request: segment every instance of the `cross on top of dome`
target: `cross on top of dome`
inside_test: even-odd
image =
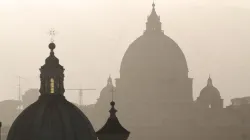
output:
[[[54,38],[56,34],[56,33],[55,29],[52,28],[49,32],[49,36],[51,36],[51,43],[55,42],[54,41]]]

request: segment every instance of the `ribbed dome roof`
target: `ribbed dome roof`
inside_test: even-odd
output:
[[[145,34],[140,37],[133,42],[129,47],[126,52],[122,60],[120,70],[121,78],[126,77],[150,77],[148,76],[157,77],[175,77],[180,76],[180,77],[188,75],[188,70],[187,63],[185,57],[183,53],[179,47],[173,40],[162,33],[153,33],[149,34]]]
[[[23,111],[17,118],[10,129],[7,140],[96,140],[95,132],[91,124],[86,116],[75,106],[71,103],[66,100],[63,95],[41,95],[38,100]]]
[[[160,16],[157,15],[154,2],[152,8],[151,14],[147,17],[146,28],[143,35],[138,38],[130,45],[125,54],[122,60],[120,71],[120,78],[122,79],[126,78],[134,80],[142,80],[144,81],[157,79],[161,79],[165,80],[180,77],[188,77],[188,69],[186,60],[184,54],[175,41],[174,41],[169,37],[165,35],[162,29],[162,25],[160,20]]]
[[[207,86],[203,88],[200,93],[201,97],[214,98],[220,98],[220,93],[218,89],[216,87],[212,86],[210,87],[211,86]]]
[[[51,49],[50,55],[46,60],[45,64],[40,69],[41,72],[40,77],[41,84],[40,85],[40,90],[39,90],[41,94],[36,102],[27,107],[16,119],[12,125],[8,134],[7,140],[97,140],[94,130],[90,122],[86,116],[75,106],[71,103],[66,100],[64,96],[64,68],[59,64],[59,60],[55,56],[53,50],[55,49],[55,45],[53,42],[49,44],[50,51]]]

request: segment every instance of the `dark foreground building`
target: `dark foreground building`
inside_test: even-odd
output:
[[[94,130],[90,122],[86,116],[75,106],[64,98],[64,68],[59,64],[59,60],[55,56],[53,50],[55,49],[55,45],[53,42],[49,44],[50,51],[51,49],[50,56],[46,60],[44,65],[40,68],[41,73],[40,76],[41,83],[40,90],[41,94],[36,102],[27,107],[16,119],[12,125],[8,134],[7,140],[97,140]]]
[[[110,116],[107,121],[105,125],[99,130],[96,133],[98,137],[99,140],[127,140],[129,136],[130,132],[123,127],[120,123],[116,115],[117,110],[116,110],[114,106],[115,106],[115,102],[113,101],[110,103],[111,107],[110,111]]]

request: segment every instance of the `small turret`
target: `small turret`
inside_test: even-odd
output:
[[[114,106],[115,106],[115,103],[112,99],[111,104],[110,102],[111,108],[109,112],[110,112],[110,116],[107,121],[105,125],[98,131],[96,133],[99,140],[127,140],[129,136],[130,132],[123,127],[120,123],[116,115],[117,110],[116,110]],[[112,98],[113,100],[113,91],[115,90],[112,90]]]

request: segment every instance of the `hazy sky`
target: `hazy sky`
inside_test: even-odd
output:
[[[119,77],[119,72],[121,60],[130,43],[142,34],[145,27],[146,17],[151,13],[151,8],[152,0],[0,0],[0,63],[1,67],[0,72],[0,100],[9,99],[16,99],[18,94],[18,80],[17,75],[24,77],[22,81],[22,91],[39,86],[39,67],[44,64],[44,60],[49,54],[48,44],[50,39],[48,35],[50,28],[55,28],[59,34],[55,37],[55,42],[57,46],[55,52],[56,56],[60,59],[60,63],[66,68],[65,75],[65,88],[97,88],[97,91],[86,91],[84,97],[84,104],[94,103],[99,95],[100,90],[106,85],[106,81],[110,73],[115,78]],[[190,77],[194,78],[194,98],[195,100],[200,91],[205,85],[210,72],[215,86],[220,90],[222,97],[228,105],[231,98],[245,96],[250,96],[250,0],[155,0],[157,13],[161,16],[161,19],[165,33],[178,43],[185,55],[188,63],[190,73]],[[77,91],[65,92],[70,101],[77,102]]]

